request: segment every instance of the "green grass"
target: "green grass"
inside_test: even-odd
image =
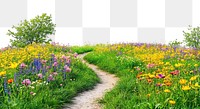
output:
[[[93,51],[95,47],[94,46],[86,45],[84,46],[72,46],[70,49],[74,52],[79,53],[77,54],[82,54],[88,52]]]

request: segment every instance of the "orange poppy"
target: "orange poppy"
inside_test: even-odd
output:
[[[8,79],[8,81],[7,81],[9,84],[13,82],[13,79]]]

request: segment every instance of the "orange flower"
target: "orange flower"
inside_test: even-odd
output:
[[[152,79],[147,79],[148,83],[151,83],[152,81]]]
[[[7,83],[8,81],[8,85],[9,84],[13,82],[13,79],[8,79]]]
[[[165,85],[167,86],[171,86],[172,83],[170,82],[166,82]]]

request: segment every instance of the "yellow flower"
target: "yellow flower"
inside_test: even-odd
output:
[[[186,91],[192,89],[188,86],[182,86],[182,90]]]
[[[151,95],[152,94],[147,94],[147,97],[150,97]]]
[[[189,79],[192,81],[196,80],[198,76],[194,76]]]
[[[176,103],[174,100],[169,100],[169,102],[172,106],[173,105]]]
[[[164,92],[168,93],[171,92],[169,89],[165,89]]]
[[[194,86],[196,87],[200,87],[197,81]]]
[[[6,72],[7,71],[4,71],[0,72],[0,74],[1,78],[3,76],[5,76]]]
[[[198,67],[198,64],[194,64],[195,67]]]
[[[18,64],[14,62],[13,64],[12,62],[9,68],[15,68],[19,65]]]
[[[149,78],[154,78],[155,76],[156,75],[149,74],[149,76],[148,74]]]
[[[183,85],[184,84],[186,84],[187,80],[183,79],[180,79],[179,83]]]

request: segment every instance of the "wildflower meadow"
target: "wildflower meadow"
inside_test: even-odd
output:
[[[198,109],[200,106],[200,51],[196,49],[187,48],[181,47],[171,47],[167,45],[156,44],[136,43],[123,43],[121,44],[105,45],[97,47],[93,52],[88,54],[85,58],[89,62],[94,64],[98,66],[102,69],[108,71],[117,75],[121,79],[117,85],[112,91],[107,93],[103,99],[100,102],[105,105],[105,109],[112,109],[116,108],[121,109],[166,109],[170,108],[179,109]]]
[[[70,102],[72,98],[78,93],[92,88],[99,80],[94,72],[85,65],[77,58],[78,54],[76,53],[72,53],[71,49],[66,47],[53,44],[41,45],[43,44],[33,44],[27,46],[24,48],[9,48],[9,47],[1,49],[0,54],[0,89],[0,108],[3,109],[11,108],[14,109],[31,109],[54,108],[61,108],[64,103]]]

